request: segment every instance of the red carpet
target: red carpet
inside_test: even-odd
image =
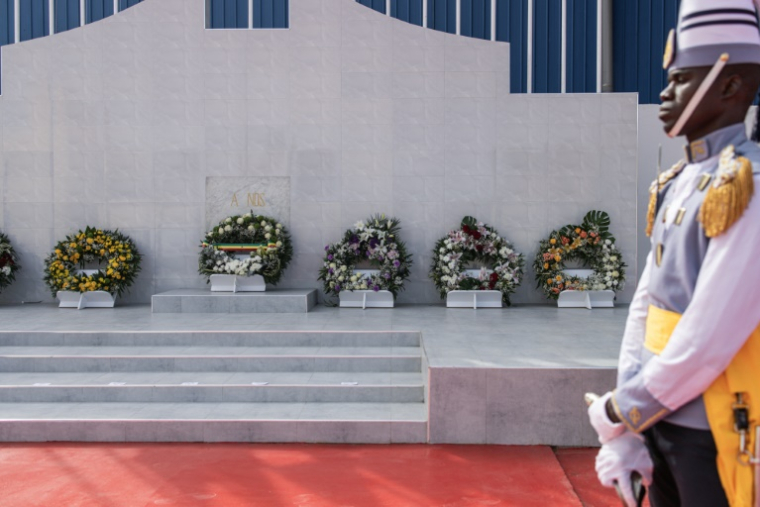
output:
[[[336,506],[520,506],[617,506],[616,496],[594,482],[593,461],[595,450],[560,450],[558,459],[549,447],[459,446],[448,445],[372,446],[237,444],[6,444],[0,446],[0,503],[5,507],[27,506],[64,507],[92,506],[107,507],[168,505],[187,506]],[[580,503],[573,486],[585,502]],[[568,469],[567,477],[560,463]]]

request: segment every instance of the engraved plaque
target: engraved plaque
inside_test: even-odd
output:
[[[206,230],[210,229],[226,217],[243,214],[251,211],[256,214],[269,216],[289,227],[290,211],[290,177],[206,177]]]

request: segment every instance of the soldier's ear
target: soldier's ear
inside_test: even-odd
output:
[[[740,91],[744,83],[744,82],[740,74],[731,74],[724,79],[721,84],[722,84],[721,97],[725,99],[731,98],[737,95]]]

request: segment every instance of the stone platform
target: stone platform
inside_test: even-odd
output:
[[[627,308],[590,310],[532,306],[482,310],[448,309],[442,306],[406,306],[370,310],[315,307],[312,312],[284,316],[272,313],[236,314],[153,313],[148,305],[72,311],[48,305],[0,306],[0,441],[92,440],[101,441],[191,441],[395,443],[407,442],[583,446],[598,445],[587,420],[583,394],[588,391],[604,392],[612,387]]]
[[[243,314],[256,313],[307,313],[317,304],[317,293],[315,289],[274,289],[263,292],[213,292],[201,289],[178,289],[152,295],[152,313],[239,313]]]

